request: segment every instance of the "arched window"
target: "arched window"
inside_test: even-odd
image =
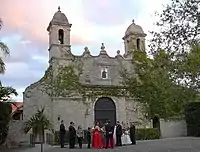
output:
[[[58,34],[58,39],[60,44],[64,44],[64,31],[61,29],[59,29]]]
[[[101,74],[102,79],[107,79],[108,76],[106,75],[108,75],[107,70],[108,69],[102,69]]]
[[[138,39],[137,38],[136,43],[137,50],[140,50],[140,39]]]

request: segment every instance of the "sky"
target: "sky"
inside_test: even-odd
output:
[[[65,14],[72,25],[71,32],[71,37],[72,53],[76,55],[80,55],[84,52],[84,47],[88,47],[92,55],[98,55],[100,51],[101,43],[104,43],[107,53],[111,56],[115,56],[118,49],[123,55],[124,51],[124,47],[122,38],[127,28],[132,22],[134,18],[135,23],[141,26],[147,35],[146,45],[151,37],[149,31],[154,30],[155,28],[154,24],[156,20],[155,15],[155,11],[160,12],[165,4],[166,4],[168,0],[90,0],[0,0],[0,17],[3,21],[3,26],[0,32],[0,41],[6,43],[10,50],[10,56],[7,56],[4,60],[6,64],[6,73],[0,76],[0,79],[5,86],[11,86],[16,89],[19,95],[12,100],[23,102],[23,97],[22,93],[26,87],[40,79],[43,75],[48,66],[48,33],[46,29],[54,14],[58,10],[58,6],[61,6],[61,11]]]

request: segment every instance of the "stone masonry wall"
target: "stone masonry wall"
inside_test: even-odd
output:
[[[6,143],[5,143],[7,147],[12,147],[19,146],[20,144],[20,142],[24,141],[25,138],[25,134],[23,130],[24,122],[25,121],[19,120],[11,120],[9,124],[9,128],[8,135],[6,141]]]
[[[52,122],[52,101],[50,97],[44,92],[41,91],[41,87],[43,87],[39,84],[41,83],[37,83],[30,86],[26,89],[23,96],[23,100],[24,104],[23,109],[24,120],[26,120],[32,116],[32,115],[36,113],[37,110],[42,108],[43,106],[45,109],[45,113]]]

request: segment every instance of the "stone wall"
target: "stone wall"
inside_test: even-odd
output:
[[[64,122],[67,128],[68,128],[70,121],[71,121],[75,122],[76,126],[81,125],[82,125],[84,129],[93,126],[94,120],[94,109],[95,103],[98,99],[97,97],[96,100],[92,101],[93,100],[88,100],[85,104],[83,103],[81,97],[80,99],[76,98],[77,99],[69,98],[55,98],[53,104],[54,102],[53,111],[54,115],[53,122],[55,128],[53,128],[57,130],[59,129],[60,121],[61,120],[64,120]],[[112,97],[110,98],[114,101],[116,108],[116,119],[121,122],[126,122],[126,123],[138,120],[138,117],[136,113],[132,111],[127,109],[127,106],[133,106],[133,102],[134,101],[130,102],[131,104],[126,105],[126,99],[121,97],[122,98],[116,97]],[[60,120],[57,118],[60,117]]]
[[[23,131],[24,121],[20,120],[11,120],[9,124],[9,128],[8,135],[6,141],[6,143],[5,143],[7,147],[12,147],[19,146],[21,142],[25,140],[25,133]]]
[[[29,119],[30,117],[36,113],[38,109],[45,108],[45,114],[52,122],[52,101],[51,99],[46,92],[42,91],[43,90],[44,90],[42,85],[40,81],[39,81],[35,83],[30,85],[31,86],[27,87],[23,95],[23,103],[24,101],[23,108],[23,116],[25,121]]]
[[[187,129],[185,120],[169,120],[171,121],[160,120],[160,121],[161,137],[163,138],[167,138],[180,137],[187,136]]]

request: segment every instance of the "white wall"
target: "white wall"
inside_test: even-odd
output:
[[[187,136],[187,128],[185,120],[172,120],[166,121],[161,119],[160,122],[161,138],[167,138],[180,137]]]

